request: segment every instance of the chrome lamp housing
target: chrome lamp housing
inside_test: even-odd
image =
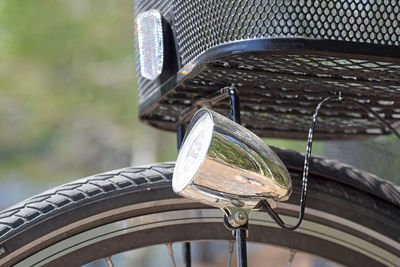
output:
[[[173,176],[172,183],[173,190],[180,195],[214,207],[223,208],[231,207],[245,209],[254,209],[260,200],[266,199],[273,207],[279,201],[287,200],[292,190],[292,182],[288,171],[280,159],[261,139],[244,127],[217,113],[207,109],[201,109],[194,116],[190,123],[178,156]]]

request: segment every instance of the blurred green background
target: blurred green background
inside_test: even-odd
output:
[[[55,1],[1,0],[0,5],[0,180],[1,185],[0,208],[49,187],[77,178],[112,169],[129,166],[131,162],[141,164],[157,161],[174,160],[176,154],[175,137],[172,133],[164,133],[145,126],[138,121],[137,94],[133,37],[133,0],[110,1],[102,0],[61,0]],[[137,151],[132,156],[132,150]],[[139,153],[141,149],[147,152]]]
[[[175,160],[176,150],[175,135],[150,128],[139,122],[137,112],[138,108],[133,35],[134,29],[133,0],[110,1],[102,0],[60,0],[56,1],[2,0],[0,4],[0,200],[0,209],[41,191],[70,180],[112,169],[154,162]],[[370,152],[356,154],[350,144],[345,142],[331,142],[324,146],[320,143],[314,145],[314,152],[350,162],[360,154],[364,165],[358,165],[376,173],[377,166],[388,173],[383,176],[398,179],[399,153],[389,154],[392,168],[385,167],[386,158],[378,155],[372,162],[365,156],[379,150],[390,151],[393,145],[393,138],[385,148],[381,145],[388,139],[381,138],[371,146]],[[269,144],[305,151],[305,142],[269,140]],[[351,153],[342,152],[346,148],[351,148]]]

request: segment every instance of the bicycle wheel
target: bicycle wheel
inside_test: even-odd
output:
[[[21,266],[49,265],[54,266],[75,266],[124,251],[150,245],[192,240],[232,240],[231,232],[225,229],[222,223],[223,213],[219,210],[177,196],[172,191],[170,182],[174,163],[162,163],[144,167],[132,167],[101,174],[75,181],[56,188],[22,202],[0,213],[0,266],[16,265]],[[305,218],[300,228],[295,231],[286,231],[279,228],[266,213],[254,212],[250,213],[249,232],[249,241],[272,244],[310,253],[342,264],[354,266],[361,263],[365,266],[394,266],[400,262],[400,189],[391,183],[379,179],[372,175],[334,161],[313,157],[310,166],[309,193]],[[303,156],[296,152],[278,149],[274,149],[286,165],[292,176],[294,186],[292,196],[288,202],[280,203],[277,210],[287,223],[293,222],[297,219],[298,202],[300,189]]]

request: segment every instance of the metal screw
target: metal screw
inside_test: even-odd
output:
[[[234,214],[229,216],[228,219],[229,224],[234,227],[239,227],[243,225],[247,224],[248,220],[248,216],[246,212],[242,210],[240,210],[234,213]]]

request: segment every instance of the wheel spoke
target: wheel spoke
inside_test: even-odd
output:
[[[168,249],[168,253],[170,257],[172,264],[173,267],[176,267],[176,263],[175,261],[173,248],[172,243],[170,243],[166,244],[166,245]]]
[[[290,253],[288,261],[287,267],[290,267],[292,262],[293,262],[295,256],[297,252],[296,250],[290,250]]]
[[[107,257],[105,259],[108,265],[108,267],[114,267],[114,265],[111,259],[111,256]]]
[[[229,240],[229,247],[228,256],[227,267],[230,267],[231,265],[232,258],[234,249],[235,241],[231,240],[230,242]]]

